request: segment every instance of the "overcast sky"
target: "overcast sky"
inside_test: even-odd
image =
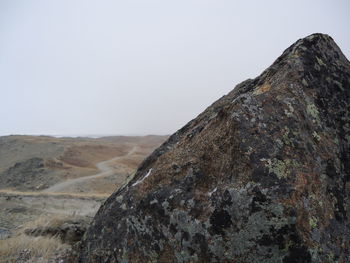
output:
[[[332,36],[348,58],[350,57],[350,1],[332,0],[254,1],[208,0],[126,0],[122,1],[54,0],[0,0],[0,135],[17,134],[85,135],[92,134],[171,134],[195,117],[214,101],[234,88],[236,84],[248,78],[254,78],[273,62],[285,49],[298,39],[315,32],[327,33]]]

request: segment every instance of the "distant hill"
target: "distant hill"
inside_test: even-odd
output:
[[[95,174],[99,172],[96,166],[97,163],[119,156],[126,155],[133,147],[137,146],[137,150],[133,156],[128,156],[127,160],[120,164],[116,172],[127,174],[132,172],[144,158],[164,141],[168,136],[113,136],[98,138],[79,137],[75,138],[64,137],[60,138],[47,136],[32,136],[14,135],[0,137],[0,189],[27,190],[42,190],[55,184],[66,180]],[[111,188],[107,187],[106,191],[112,191],[115,187]]]

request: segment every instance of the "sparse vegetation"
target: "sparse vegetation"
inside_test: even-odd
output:
[[[44,262],[48,262],[48,260],[56,255],[61,252],[67,251],[69,249],[69,245],[62,243],[58,237],[30,237],[22,233],[18,235],[5,240],[0,240],[0,263],[16,263],[21,261]]]
[[[31,236],[24,234],[31,229],[55,229],[59,228],[67,222],[81,220],[81,217],[71,215],[55,214],[47,214],[40,217],[33,221],[25,223],[16,231],[12,237],[4,240],[0,240],[0,263],[25,262],[45,263],[51,260],[67,256],[68,253],[71,247],[69,244],[63,243],[61,237],[57,235],[51,236],[47,235],[43,236]]]
[[[31,229],[41,227],[50,227],[55,228],[60,226],[64,223],[71,220],[75,220],[80,217],[74,215],[56,214],[46,214],[48,215],[43,215],[32,221],[25,223],[22,227],[21,225],[21,230],[24,231],[27,229]]]

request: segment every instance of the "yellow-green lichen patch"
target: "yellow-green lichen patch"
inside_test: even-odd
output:
[[[317,227],[317,223],[318,221],[316,217],[313,216],[309,218],[309,224],[312,229]]]
[[[312,135],[314,139],[315,138],[318,142],[319,140],[320,142],[321,138],[317,133],[315,130]]]
[[[339,141],[338,137],[334,137],[334,143],[337,145],[339,145]]]
[[[287,176],[287,171],[285,163],[283,161],[275,159],[274,158],[272,163],[269,159],[269,170],[270,172],[274,172],[279,179],[288,177]]]
[[[285,163],[283,161],[273,158],[275,159],[269,160],[271,159],[262,159],[262,161],[266,161],[267,162],[267,166],[269,170],[270,173],[274,173],[279,179],[286,178],[287,176],[287,172]]]
[[[269,169],[269,173],[274,173],[279,179],[286,178],[290,173],[291,169],[292,169],[298,166],[298,164],[296,161],[287,159],[288,160],[280,160],[275,158],[271,159],[266,159],[264,158],[260,160],[266,163],[266,167]]]
[[[320,71],[321,69],[319,65],[320,64],[315,64],[314,67],[315,70]]]
[[[326,65],[322,60],[322,59],[316,56],[316,59],[319,65],[323,66],[327,66]]]
[[[249,146],[246,152],[247,155],[249,155],[254,151],[252,147],[250,146]]]
[[[328,257],[329,262],[334,262],[334,259],[335,257],[333,252],[331,252],[327,254],[327,259]]]
[[[302,84],[305,86],[308,86],[308,82],[303,78],[302,80]]]
[[[316,104],[311,103],[309,105],[308,103],[306,110],[308,115],[309,114],[314,120],[314,122],[318,123],[319,125],[320,121],[319,112],[316,106],[314,105]]]
[[[115,199],[117,202],[121,203],[123,199],[123,196],[122,195],[118,195]]]
[[[295,244],[292,240],[288,240],[286,243],[284,249],[283,247],[283,251],[288,252],[291,247],[293,247],[294,243]]]
[[[294,109],[291,103],[290,102],[286,102],[286,103],[288,107],[289,108],[284,110],[284,111],[287,116],[290,117],[293,115],[294,111]]]
[[[289,134],[290,131],[288,127],[285,127],[286,131],[284,132],[282,136],[282,140],[284,144],[290,146],[288,145],[292,145],[292,142],[290,141]]]

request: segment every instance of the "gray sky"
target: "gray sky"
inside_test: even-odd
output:
[[[346,0],[316,0],[270,1],[178,0],[174,1],[164,0],[91,1],[87,0],[0,0],[0,120],[0,135],[15,134],[82,134],[171,134],[196,116],[214,101],[234,88],[236,84],[248,78],[254,78],[273,62],[286,48],[298,39],[315,32],[327,33],[333,37],[348,58],[350,57],[350,2]]]

